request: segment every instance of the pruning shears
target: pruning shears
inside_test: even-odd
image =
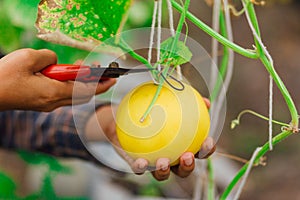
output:
[[[109,78],[118,78],[119,76],[126,75],[130,73],[148,72],[152,69],[144,68],[133,69],[127,68],[120,68],[118,63],[116,62],[111,62],[108,67],[100,67],[92,65],[93,66],[82,65],[62,64],[58,64],[50,65],[41,71],[41,73],[50,78],[61,81],[66,81],[70,80],[75,81],[75,80],[83,82],[97,82],[106,80]]]

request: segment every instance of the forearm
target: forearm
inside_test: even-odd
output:
[[[63,107],[49,113],[26,111],[8,111],[0,113],[1,146],[5,148],[30,150],[31,151],[39,151],[57,156],[70,157],[76,157],[89,160],[93,160],[83,144],[78,134],[83,134],[87,123],[92,115],[93,109],[85,105],[77,106],[72,109],[71,107]]]

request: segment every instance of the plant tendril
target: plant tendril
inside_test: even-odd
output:
[[[161,73],[162,74],[159,74],[171,88],[172,88],[179,91],[183,91],[185,88],[184,84],[182,82],[171,75],[166,76],[169,77],[175,81],[180,84],[181,88],[176,87],[171,83],[169,82],[165,76]]]
[[[262,115],[254,111],[250,110],[242,110],[244,111],[240,112],[236,119],[232,120],[231,125],[231,129],[233,129],[238,125],[240,124],[240,120],[243,115],[246,114],[251,114],[260,118],[267,121],[269,120],[269,118]],[[289,127],[290,125],[286,123],[281,122],[274,120],[271,121],[275,124],[276,124],[280,125],[284,127]]]

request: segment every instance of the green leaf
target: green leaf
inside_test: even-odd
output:
[[[0,14],[1,12],[0,19],[0,46],[1,50],[3,53],[7,53],[19,47],[21,42],[21,29],[20,29],[17,27],[11,25],[9,20],[5,14],[3,16],[3,13],[0,8]]]
[[[161,64],[164,64],[170,66],[176,66],[181,65],[190,61],[192,57],[192,54],[188,47],[186,46],[184,42],[180,41],[175,41],[175,44],[174,41],[174,37],[170,37],[161,44],[161,56],[162,60]],[[173,45],[174,43],[175,45],[175,46]],[[173,48],[171,47],[174,46]]]
[[[61,164],[60,163],[55,157],[41,153],[36,153],[24,151],[19,151],[19,156],[25,161],[30,164],[35,165],[45,165],[49,166],[49,169],[53,172],[63,173],[67,174],[72,172],[71,168],[68,167]]]
[[[42,196],[47,199],[56,199],[56,196],[53,185],[53,175],[50,174],[52,173],[46,173],[44,177],[43,184],[41,190],[41,196]]]
[[[13,25],[8,15],[7,8],[4,4],[4,2],[0,1],[0,14],[1,12],[0,19],[0,49],[2,53],[7,53],[19,47],[21,41],[20,37],[21,33],[22,30],[19,28]]]
[[[15,195],[16,185],[15,183],[10,177],[5,174],[1,172],[0,173],[0,198],[13,198]]]
[[[127,16],[132,0],[67,0],[69,1],[61,0],[42,0],[39,5],[38,10],[38,15],[36,23],[36,27],[38,28],[38,37],[48,41],[87,50],[92,50],[97,46],[101,44],[108,39],[116,36],[121,31],[126,20]],[[117,37],[114,42],[118,40]]]
[[[7,15],[9,17],[12,24],[13,25],[21,28],[34,30],[34,27],[37,10],[37,7],[40,1],[41,0],[3,0],[5,9],[6,9]]]
[[[36,39],[32,41],[30,46],[35,49],[41,49],[45,48],[54,51],[57,55],[58,59],[58,63],[73,63],[78,60],[87,57],[90,53],[90,52],[67,46],[60,45],[44,41],[37,38]]]
[[[35,20],[37,11],[37,7],[40,0],[0,0],[0,45],[2,53],[6,54],[17,49],[24,47],[31,47],[32,40],[37,40],[35,35],[37,31],[34,26],[35,24]]]

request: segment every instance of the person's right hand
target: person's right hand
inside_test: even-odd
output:
[[[152,174],[155,179],[159,181],[167,180],[169,178],[171,171],[177,175],[182,178],[186,177],[190,175],[194,169],[195,165],[195,155],[191,152],[185,152],[180,156],[179,160],[179,164],[175,166],[170,166],[170,159],[162,157],[157,159],[155,166],[150,166],[147,160],[143,158],[133,159],[122,149],[117,136],[116,129],[115,115],[117,107],[117,105],[112,106],[107,104],[106,106],[102,106],[96,110],[96,112],[88,119],[84,133],[86,134],[84,136],[87,141],[92,142],[108,141],[112,144],[116,151],[130,166],[133,172],[137,174],[142,174],[147,171],[150,167]],[[215,143],[212,137],[208,136],[204,141],[199,152],[196,154],[196,158],[205,159],[215,152]],[[208,99],[204,98],[204,101],[209,109],[210,103]]]
[[[0,78],[1,82],[0,89],[0,110],[9,110],[16,109],[42,111],[51,111],[58,107],[73,104],[79,104],[87,102],[96,94],[102,93],[109,89],[116,81],[115,79],[111,79],[98,83],[85,83],[70,81],[63,82],[48,78],[39,72],[50,64],[56,64],[57,60],[56,54],[52,51],[44,49],[43,50],[23,49],[13,52],[0,59]],[[74,89],[76,89],[76,93],[72,93]]]

